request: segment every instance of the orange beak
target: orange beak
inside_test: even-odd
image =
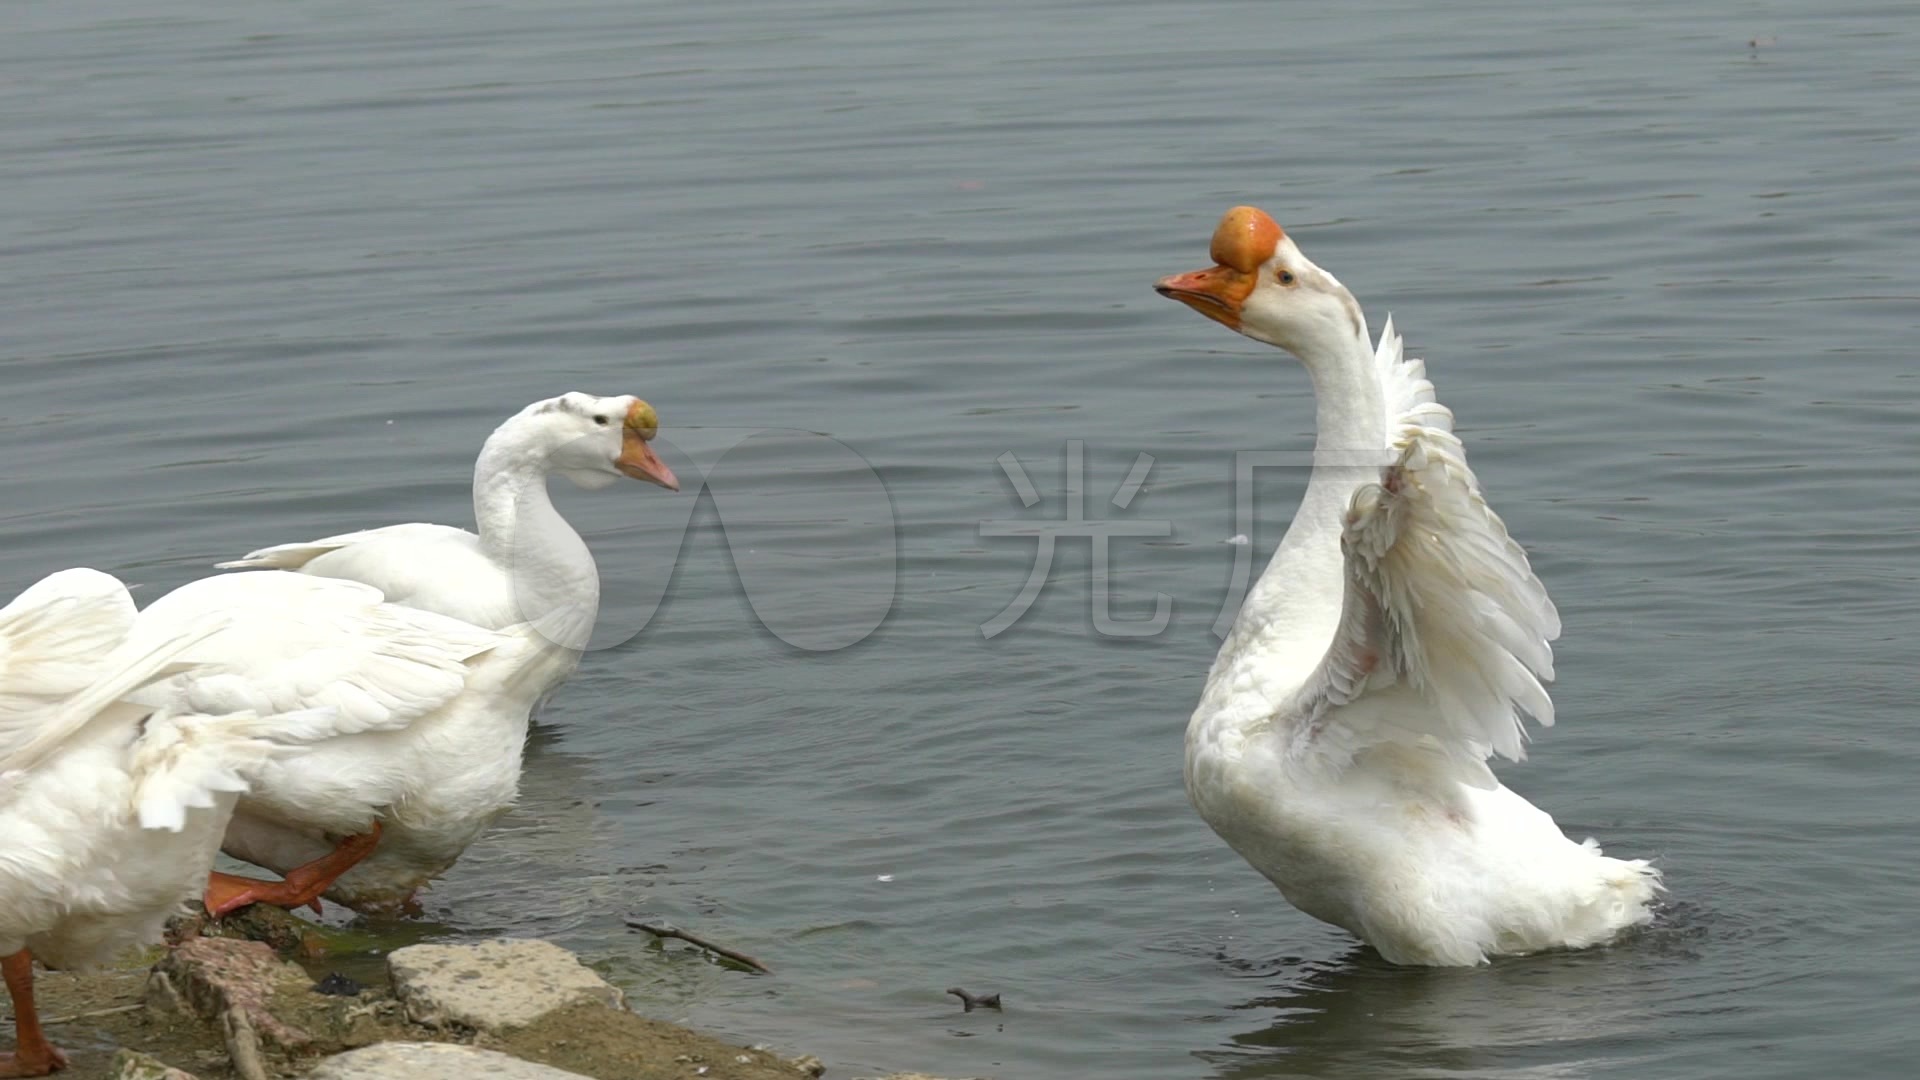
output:
[[[623,426],[621,452],[614,463],[620,472],[630,477],[656,484],[671,491],[679,491],[677,479],[669,467],[657,457],[649,444],[658,432],[657,413],[646,401],[636,400],[630,407]]]
[[[1155,290],[1161,295],[1188,305],[1201,314],[1236,331],[1240,329],[1243,304],[1257,280],[1253,274],[1246,274],[1224,265],[1217,265],[1210,268],[1166,277],[1156,283]]]
[[[1157,282],[1154,289],[1162,295],[1186,304],[1209,318],[1239,331],[1244,302],[1257,285],[1259,267],[1272,258],[1284,234],[1280,226],[1265,212],[1247,205],[1231,208],[1220,221],[1213,236],[1209,252],[1217,265],[1207,269],[1169,276]]]

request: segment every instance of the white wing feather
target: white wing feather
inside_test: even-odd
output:
[[[473,659],[519,639],[432,613],[382,602],[380,590],[355,582],[275,572],[230,575],[189,583],[137,613],[123,585],[107,574],[76,569],[45,578],[0,611],[0,773],[29,770],[98,725],[125,725],[130,741],[127,764],[141,827],[179,831],[191,809],[213,807],[221,794],[246,792],[248,778],[278,752],[347,734],[400,729],[445,706],[466,689]]]
[[[260,568],[293,570],[308,575],[356,581],[378,588],[389,602],[420,608],[489,628],[502,629],[522,621],[521,604],[531,597],[522,595],[514,580],[491,561],[474,533],[448,526],[424,523],[407,523],[262,549],[238,560],[217,564],[223,568]]]
[[[281,544],[253,551],[238,559],[214,564],[219,569],[267,569],[298,570],[317,557],[360,546],[396,542],[415,544],[443,543],[464,538],[471,543],[473,534],[452,527],[423,523],[407,523],[340,534],[311,541]]]
[[[326,727],[332,721],[332,709],[318,709],[266,717],[250,712],[215,715],[175,715],[163,710],[149,715],[142,724],[141,735],[132,746],[127,767],[134,784],[134,798],[140,827],[177,832],[184,828],[188,809],[214,807],[220,793],[247,793],[250,779],[270,758],[290,747],[289,733],[302,734]]]
[[[113,576],[83,567],[59,572],[37,582],[0,611],[0,772],[28,769],[44,759],[111,704],[156,681],[176,675],[187,666],[185,654],[226,628],[226,617],[210,611],[135,641],[131,633],[137,619],[134,604],[124,585]]]
[[[174,591],[143,610],[135,633],[162,632],[172,624],[211,611],[223,612],[234,625],[184,655],[204,668],[140,691],[134,699],[179,713],[281,715],[280,742],[305,742],[368,731],[400,729],[447,704],[465,688],[471,659],[511,642],[508,636],[434,613],[383,603],[378,589],[344,580],[270,571],[203,578]]]
[[[35,734],[46,719],[46,712],[100,678],[108,654],[120,646],[133,625],[136,607],[121,582],[111,576],[91,569],[78,568],[58,572],[33,584],[0,610],[0,760],[8,757]]]
[[[1324,661],[1282,711],[1300,719],[1298,746],[1337,760],[1384,741],[1415,742],[1480,762],[1493,753],[1515,760],[1524,757],[1524,714],[1549,727],[1555,716],[1544,684],[1553,677],[1551,643],[1560,634],[1559,616],[1523,551],[1485,500],[1452,427],[1452,413],[1437,401],[1421,361],[1402,357],[1402,342],[1388,319],[1375,356],[1385,393],[1392,463],[1353,495],[1341,539],[1348,574],[1342,618]]]

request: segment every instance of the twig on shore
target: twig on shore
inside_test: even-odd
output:
[[[771,969],[762,962],[747,954],[709,941],[669,923],[658,920],[638,920],[630,918],[624,921],[628,927],[642,930],[660,938],[675,938],[763,974],[772,974]]]
[[[1002,1011],[1001,996],[998,992],[976,996],[963,989],[955,987],[945,991],[946,994],[958,997],[963,1005],[963,1011],[970,1012],[977,1008],[991,1008],[997,1011]]]
[[[144,1001],[130,1004],[60,1016],[42,1016],[39,1021],[43,1025],[64,1024],[81,1020],[133,1012],[145,1008]],[[11,1023],[16,1019],[10,1015],[4,1018]]]
[[[223,1039],[232,1069],[244,1080],[271,1080],[263,1060],[259,1038],[245,1014],[239,1010],[228,1008],[220,1016]]]

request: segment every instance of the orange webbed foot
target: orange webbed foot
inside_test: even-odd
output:
[[[279,881],[267,881],[217,872],[211,873],[203,899],[207,911],[217,919],[253,903],[266,903],[290,909],[304,906],[321,913],[320,896],[341,876],[374,850],[383,829],[377,819],[367,833],[345,838],[331,853],[291,870]]]
[[[70,1063],[67,1054],[43,1039],[36,1047],[21,1046],[15,1053],[0,1053],[0,1078],[33,1077],[45,1076],[68,1067]]]
[[[0,967],[15,1016],[16,1047],[14,1053],[0,1053],[0,1077],[40,1077],[65,1068],[69,1065],[67,1056],[47,1040],[35,1006],[33,991],[33,958],[28,950],[22,949],[0,958]]]

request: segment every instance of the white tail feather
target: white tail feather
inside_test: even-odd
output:
[[[227,627],[226,617],[209,613],[189,622],[157,644],[121,644],[89,668],[93,677],[56,704],[43,703],[28,723],[13,727],[15,738],[0,743],[0,774],[15,769],[32,769],[112,703],[153,682],[181,673],[180,655]],[[56,634],[56,638],[88,638],[99,635],[96,629],[72,634]],[[106,575],[97,575],[112,580],[131,612],[133,602],[122,585]],[[47,648],[41,637],[36,635],[35,648]],[[49,677],[42,675],[42,686],[50,686]],[[48,670],[59,666],[48,662]],[[13,671],[7,671],[12,683]]]
[[[157,711],[147,719],[144,733],[135,745],[129,770],[134,779],[138,818],[142,828],[178,831],[184,828],[187,810],[215,807],[219,794],[248,792],[250,778],[260,766],[308,732],[327,729],[333,718],[332,709],[313,709],[267,716],[246,712],[217,716],[192,715],[176,716]]]

